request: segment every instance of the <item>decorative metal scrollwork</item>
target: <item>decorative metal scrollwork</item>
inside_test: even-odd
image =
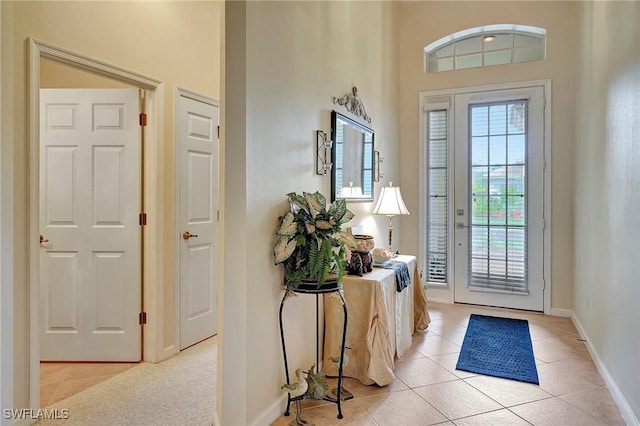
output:
[[[353,86],[351,93],[347,93],[339,98],[333,96],[333,103],[345,106],[348,111],[358,117],[362,117],[367,123],[371,123],[371,117],[367,114],[364,106],[362,102],[358,97],[358,92],[357,87]]]

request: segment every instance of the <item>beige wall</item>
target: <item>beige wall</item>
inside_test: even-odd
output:
[[[640,376],[637,369],[640,356],[640,200],[640,35],[640,2],[589,2],[584,5],[581,72],[578,86],[579,112],[577,124],[575,196],[575,288],[574,311],[595,354],[617,386],[610,388],[615,397],[621,395],[627,403],[627,424],[637,424],[640,419]],[[631,421],[630,410],[636,421]]]
[[[166,306],[163,321],[163,347],[171,347],[174,337],[174,264],[173,259],[174,187],[174,95],[177,85],[214,98],[220,98],[220,21],[223,4],[219,2],[150,2],[2,2],[4,32],[6,18],[13,27],[13,44],[7,45],[3,34],[3,56],[7,47],[11,53],[11,69],[14,75],[13,122],[15,160],[14,191],[15,235],[27,235],[28,225],[27,201],[28,197],[28,169],[26,100],[27,96],[27,37],[106,62],[164,82],[164,137],[162,174],[166,183],[164,214],[165,239],[162,243],[164,263],[164,281],[158,284]],[[15,366],[15,407],[28,407],[28,290],[27,243],[24,238],[14,239],[15,295]]]
[[[386,176],[397,175],[398,137],[398,34],[395,20],[399,3],[389,2],[249,2],[245,4],[227,3],[226,25],[227,57],[223,103],[224,112],[226,173],[225,197],[225,271],[223,333],[219,350],[223,359],[219,376],[218,403],[222,404],[221,419],[223,424],[249,424],[258,420],[266,421],[283,413],[277,403],[282,394],[280,387],[284,381],[284,370],[278,330],[278,309],[283,293],[283,269],[273,265],[272,250],[278,218],[287,208],[286,193],[318,190],[329,196],[331,178],[315,175],[315,130],[330,131],[330,110],[347,111],[332,103],[332,96],[341,96],[356,85],[372,121],[371,126],[375,131],[377,146],[386,156],[384,167]],[[315,305],[313,296],[303,295],[286,302],[284,312],[290,370],[300,367],[307,369],[314,363]],[[353,203],[348,206],[359,216],[353,222],[364,221],[374,203]],[[369,221],[369,231],[385,236],[385,217]],[[374,189],[379,193],[381,182]]]
[[[551,252],[551,273],[552,285],[551,308],[571,309],[573,301],[573,204],[572,200],[573,180],[573,142],[575,138],[575,78],[577,71],[577,54],[580,4],[576,2],[494,2],[490,1],[456,2],[403,2],[401,20],[401,102],[400,106],[402,193],[409,210],[418,212],[419,190],[419,92],[424,91],[543,79],[551,79],[552,91],[551,145],[552,157],[551,183],[552,221]],[[426,74],[423,70],[423,50],[426,45],[454,32],[483,25],[509,23],[547,28],[547,59],[543,61],[504,65],[447,72]],[[402,252],[419,253],[418,214],[402,218],[401,246]],[[438,298],[450,299],[450,294],[439,292]],[[430,289],[431,297],[437,291]]]

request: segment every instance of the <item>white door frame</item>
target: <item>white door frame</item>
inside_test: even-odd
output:
[[[28,243],[29,296],[30,318],[29,330],[30,408],[37,410],[39,406],[39,319],[39,239],[39,110],[40,64],[41,58],[49,59],[112,78],[145,90],[144,107],[150,124],[145,129],[143,175],[143,202],[148,219],[142,242],[144,257],[142,269],[144,275],[143,290],[143,305],[149,320],[143,331],[143,361],[157,362],[176,353],[175,347],[164,348],[162,338],[164,303],[160,286],[163,282],[161,241],[163,241],[163,214],[164,174],[160,172],[163,162],[163,101],[164,85],[161,81],[91,58],[56,47],[30,38],[28,42],[29,54],[28,110],[29,194],[28,214],[29,218]]]
[[[175,175],[174,186],[175,187],[174,210],[175,235],[174,240],[174,278],[175,286],[174,299],[175,303],[174,310],[175,314],[174,331],[174,346],[179,352],[181,345],[180,346],[181,332],[181,263],[181,230],[180,215],[181,201],[180,180],[181,172],[180,147],[177,142],[179,137],[177,124],[174,128],[174,171]],[[174,107],[175,118],[174,123],[178,122],[179,107],[178,107],[180,95],[213,106],[220,107],[219,101],[209,97],[181,87],[177,87],[175,92]],[[215,246],[216,251],[215,256],[218,256],[218,246]],[[220,223],[216,220],[216,227]],[[216,278],[218,273],[216,270]]]
[[[449,99],[449,117],[455,110],[455,95],[468,93],[515,89],[526,87],[542,86],[544,90],[545,103],[544,114],[544,157],[545,161],[543,190],[544,194],[544,211],[545,225],[543,238],[544,250],[543,258],[544,298],[544,314],[554,314],[551,304],[552,283],[551,278],[551,232],[552,228],[551,203],[551,104],[551,80],[547,79],[537,80],[450,89],[446,89],[420,92],[419,103],[420,107],[419,132],[420,138],[419,151],[419,157],[424,165],[426,157],[426,144],[424,132],[424,110],[426,102],[429,98],[441,97]],[[419,235],[426,235],[425,225],[427,216],[426,205],[426,173],[423,167],[420,167],[419,216],[420,220]],[[446,287],[434,287],[429,290],[434,295],[431,299],[454,304],[454,292],[453,283],[449,282]],[[426,259],[426,244],[421,240],[419,249],[420,259]],[[449,121],[449,140],[451,144],[454,139],[453,128],[453,120]],[[449,234],[449,257],[453,252],[453,232]],[[453,224],[453,207],[450,206],[449,219]],[[451,162],[449,160],[450,173],[454,173]],[[452,181],[449,182],[451,189]],[[449,280],[453,279],[451,274]]]

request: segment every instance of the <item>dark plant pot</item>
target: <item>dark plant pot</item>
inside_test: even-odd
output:
[[[303,279],[301,284],[297,288],[293,289],[294,292],[299,293],[308,293],[317,294],[333,292],[341,288],[342,284],[338,282],[337,278],[332,279],[327,279],[319,288],[316,279]]]

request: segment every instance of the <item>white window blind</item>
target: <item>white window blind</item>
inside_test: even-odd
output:
[[[527,293],[527,196],[526,192],[527,170],[527,99],[469,106],[470,128],[470,160],[469,164],[471,225],[469,229],[469,289],[497,291],[515,293]]]
[[[334,141],[335,147],[335,154],[336,158],[333,161],[333,166],[335,169],[335,188],[343,188],[343,181],[344,147],[344,126],[337,126],[336,131],[336,140]]]
[[[426,167],[427,171],[427,221],[426,234],[427,242],[426,246],[427,264],[426,278],[427,282],[446,285],[448,280],[448,221],[449,199],[448,176],[448,147],[449,143],[448,126],[448,108],[425,110],[426,120],[427,161]]]
[[[373,183],[373,154],[373,133],[365,133],[363,140],[363,158],[362,171],[363,193],[366,194],[373,194],[372,181]]]

